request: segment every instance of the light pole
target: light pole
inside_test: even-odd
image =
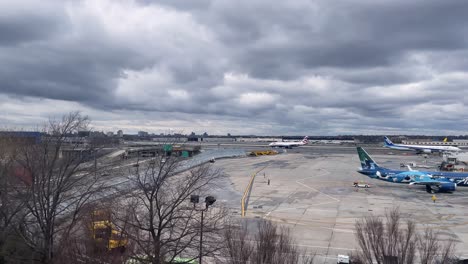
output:
[[[199,203],[199,195],[191,195],[190,200],[194,205],[195,212],[196,211],[200,211],[201,213],[200,233],[199,252],[199,264],[202,264],[202,254],[203,248],[202,250],[203,240],[203,228],[204,216],[204,212],[208,210],[209,206],[213,205],[216,200],[213,196],[209,196],[205,197],[205,209],[195,209],[197,203]]]

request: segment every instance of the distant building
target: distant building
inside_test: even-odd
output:
[[[145,137],[149,136],[149,133],[145,131],[138,131],[138,136],[141,137]]]
[[[91,131],[89,135],[90,137],[95,138],[99,138],[106,137],[106,134],[102,133],[104,132],[96,131]]]
[[[151,138],[152,141],[157,142],[173,143],[177,143],[188,142],[187,137],[181,137],[167,136],[161,137],[155,137]]]
[[[200,137],[198,141],[209,142],[218,143],[235,142],[236,140],[236,138],[232,137],[221,137],[212,136],[208,137]]]
[[[197,136],[195,133],[196,132],[191,132],[191,134],[187,137],[187,141],[199,141],[199,140]]]
[[[0,131],[0,142],[4,147],[6,143],[11,143],[19,145],[30,145],[40,143],[42,134],[39,132],[14,131],[13,131]]]
[[[121,138],[123,137],[123,131],[122,130],[118,130],[117,135],[120,139]]]
[[[78,137],[89,137],[91,132],[89,131],[78,131]]]

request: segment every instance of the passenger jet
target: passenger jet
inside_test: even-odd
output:
[[[468,173],[447,172],[435,171],[417,171],[413,170],[405,171],[388,169],[380,166],[373,160],[363,148],[357,146],[357,150],[362,168],[357,172],[368,176],[368,177],[395,183],[407,183],[411,185],[426,185],[426,191],[431,193],[442,192],[454,192],[457,186],[468,186]]]
[[[299,146],[307,145],[309,141],[307,136],[306,135],[302,141],[278,142],[273,142],[269,144],[269,146],[274,147],[287,148],[291,148]]]
[[[415,151],[419,154],[424,153],[445,152],[456,152],[461,151],[461,149],[457,147],[451,146],[436,146],[416,145],[412,145],[394,144],[388,137],[384,137],[384,147],[385,147],[397,150],[410,150]]]

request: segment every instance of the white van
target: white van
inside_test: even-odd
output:
[[[347,264],[351,263],[349,261],[349,256],[345,255],[338,255],[337,260],[337,264]]]

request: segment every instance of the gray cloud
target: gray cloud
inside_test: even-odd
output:
[[[0,46],[11,45],[9,46],[19,45],[33,41],[47,40],[54,37],[54,35],[65,33],[69,26],[64,15],[64,10],[59,6],[50,3],[33,1],[29,2],[37,6],[30,8],[27,7],[23,9],[22,5],[27,3],[22,3],[18,1],[19,4],[9,3],[6,2],[0,3],[1,12],[0,13],[0,31],[2,34],[0,41]]]
[[[468,127],[463,122],[468,103],[464,90],[468,83],[467,35],[463,33],[468,25],[468,4],[461,1],[381,1],[359,0],[341,2],[296,0],[274,3],[265,0],[249,1],[207,0],[194,2],[137,0],[133,1],[50,1],[46,3],[25,0],[0,5],[0,103],[6,110],[0,117],[5,124],[24,127],[33,120],[57,114],[57,105],[62,111],[77,109],[90,114],[100,129],[117,129],[116,124],[131,131],[142,129],[155,131],[168,124],[174,129],[214,131],[220,133],[231,131],[262,134],[321,134],[398,132],[463,133]],[[27,108],[35,109],[35,113],[25,113]]]

